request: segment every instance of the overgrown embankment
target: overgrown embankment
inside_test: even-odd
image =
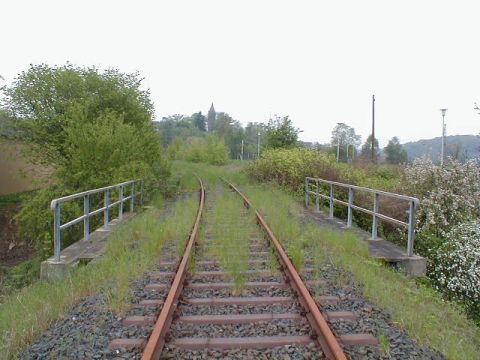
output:
[[[74,270],[56,282],[39,281],[5,298],[0,307],[0,358],[4,359],[16,358],[19,352],[57,319],[65,314],[71,306],[86,296],[102,291],[108,301],[104,306],[116,313],[121,313],[130,305],[130,282],[151,268],[158,258],[163,246],[167,240],[179,244],[185,243],[194,220],[198,203],[197,198],[190,198],[177,202],[170,213],[163,212],[163,199],[158,199],[152,203],[156,206],[134,218],[130,223],[118,225],[108,240],[105,253],[100,260]]]
[[[418,160],[405,167],[383,166],[360,166],[337,163],[333,157],[323,152],[305,149],[279,150],[266,151],[262,158],[250,165],[247,170],[250,177],[262,182],[273,182],[296,194],[302,194],[305,176],[310,176],[414,196],[420,199],[421,205],[417,213],[416,226],[417,235],[415,251],[428,258],[428,276],[430,284],[449,300],[456,300],[476,322],[480,323],[480,229],[480,165],[475,161],[462,163],[449,159],[443,167],[435,164],[428,160]],[[381,213],[400,219],[405,216],[405,209],[395,203],[380,203]],[[391,240],[404,240],[405,234],[401,235],[392,227],[383,224],[379,229],[380,235]],[[371,220],[369,216],[354,213],[354,220],[360,227],[369,230]],[[358,198],[358,204],[366,208],[371,208],[371,198]],[[345,207],[335,206],[335,216],[345,217]],[[339,192],[335,195],[346,200],[347,194]]]

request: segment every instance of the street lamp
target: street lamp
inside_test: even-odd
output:
[[[447,109],[440,109],[440,110],[442,114],[442,133],[441,152],[441,157],[440,162],[442,167],[444,162],[445,140],[445,116]]]
[[[257,158],[259,158],[260,154],[260,135],[261,135],[259,131],[257,134],[258,135],[257,150]]]

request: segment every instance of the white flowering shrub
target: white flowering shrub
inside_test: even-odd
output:
[[[435,254],[433,259],[432,272],[430,275],[436,288],[444,292],[450,298],[460,300],[465,304],[469,313],[475,317],[477,321],[480,321],[480,220],[454,226],[446,236],[445,241],[440,245]]]
[[[417,213],[417,220],[416,224],[417,238],[415,246],[417,252],[428,258],[427,274],[436,288],[444,293],[447,298],[459,300],[475,320],[480,324],[480,164],[474,160],[463,163],[450,159],[442,166],[436,165],[427,159],[417,159],[405,169],[405,191],[419,198],[421,203]]]
[[[431,160],[425,159],[418,159],[405,168],[405,182],[408,192],[420,198],[421,205],[417,214],[417,233],[427,233],[443,238],[448,233],[452,226],[475,219],[480,218],[480,166],[474,159],[463,164],[450,158],[443,167],[433,164]]]

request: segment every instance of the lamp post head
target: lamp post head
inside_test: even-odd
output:
[[[442,113],[442,116],[445,116],[445,114],[447,110],[448,109],[440,109]]]

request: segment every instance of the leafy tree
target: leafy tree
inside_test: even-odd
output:
[[[338,123],[332,131],[332,135],[331,140],[332,152],[336,152],[339,145],[339,158],[348,162],[349,154],[356,154],[356,150],[359,145],[361,140],[361,136],[356,134],[354,128],[349,126],[344,123]],[[349,149],[347,155],[347,148]]]
[[[367,139],[362,147],[361,152],[361,156],[364,160],[371,159],[372,149],[372,135],[369,135]],[[374,139],[375,148],[374,161],[377,162],[379,157],[379,146],[378,139]]]
[[[39,65],[31,65],[29,69],[23,72],[16,78],[11,86],[4,89],[5,96],[3,104],[13,117],[19,120],[19,134],[26,142],[34,147],[32,154],[36,154],[36,160],[53,165],[65,156],[65,126],[74,113],[83,112],[82,120],[93,123],[97,118],[110,113],[122,118],[125,123],[137,127],[141,127],[151,122],[153,114],[153,105],[149,97],[149,91],[140,89],[142,80],[138,73],[130,74],[124,74],[115,69],[110,69],[102,72],[95,68],[87,68],[77,67],[70,64],[51,67],[44,64]]]
[[[275,118],[269,120],[267,127],[266,135],[266,139],[267,147],[275,149],[278,148],[292,148],[297,145],[298,135],[300,130],[292,125],[292,121],[290,120],[288,116],[282,117],[275,115]]]
[[[266,125],[262,123],[253,122],[249,122],[246,126],[244,130],[244,141],[245,139],[244,153],[249,155],[245,155],[253,158],[257,156],[259,142],[260,144],[260,153],[265,146],[264,141],[265,143]]]
[[[32,160],[48,164],[53,168],[53,185],[40,191],[22,205],[22,209],[18,217],[21,232],[35,240],[42,258],[52,253],[51,212],[45,212],[51,199],[58,196],[136,178],[144,178],[146,188],[165,188],[165,182],[170,172],[162,153],[160,139],[152,124],[153,109],[148,90],[140,90],[141,80],[137,74],[123,74],[116,70],[99,71],[94,68],[81,68],[70,65],[55,67],[44,65],[32,65],[27,71],[20,74],[11,86],[6,88],[3,105],[14,119],[18,130],[16,134],[31,148]],[[70,208],[66,205],[61,213],[79,216],[82,210],[73,204]],[[74,230],[65,232],[64,240],[67,245],[74,235]],[[93,199],[93,206],[100,206],[102,201]]]
[[[205,135],[204,131],[202,131],[194,124],[193,117],[196,115],[194,114],[190,117],[183,115],[179,114],[176,114],[163,117],[161,121],[155,123],[155,126],[160,135],[163,145],[166,149],[170,145],[175,138],[181,138],[185,139],[189,137],[196,136],[200,137]]]
[[[228,147],[231,158],[235,158],[241,151],[241,142],[244,138],[244,131],[239,121],[235,120],[228,114],[223,112],[219,112],[216,116],[215,124],[214,133],[224,140],[226,146]]]
[[[192,114],[192,121],[195,126],[201,131],[206,131],[206,117],[200,112]]]
[[[391,164],[393,164],[406,163],[408,158],[406,150],[403,147],[400,143],[399,139],[395,135],[388,143],[384,150],[384,151],[386,155],[386,161]]]
[[[173,159],[184,160],[195,162],[203,162],[215,165],[222,165],[227,163],[229,155],[229,151],[224,142],[223,139],[214,134],[210,134],[205,137],[191,137],[184,139],[175,138],[170,145],[168,149],[169,156]]]
[[[68,189],[89,189],[123,181],[133,178],[154,179],[157,183],[168,175],[167,167],[162,156],[162,149],[157,135],[150,124],[145,124],[143,129],[139,129],[130,124],[125,123],[122,118],[111,114],[105,114],[90,124],[77,117],[71,119],[65,129],[65,151],[66,157],[56,171],[57,176]]]

